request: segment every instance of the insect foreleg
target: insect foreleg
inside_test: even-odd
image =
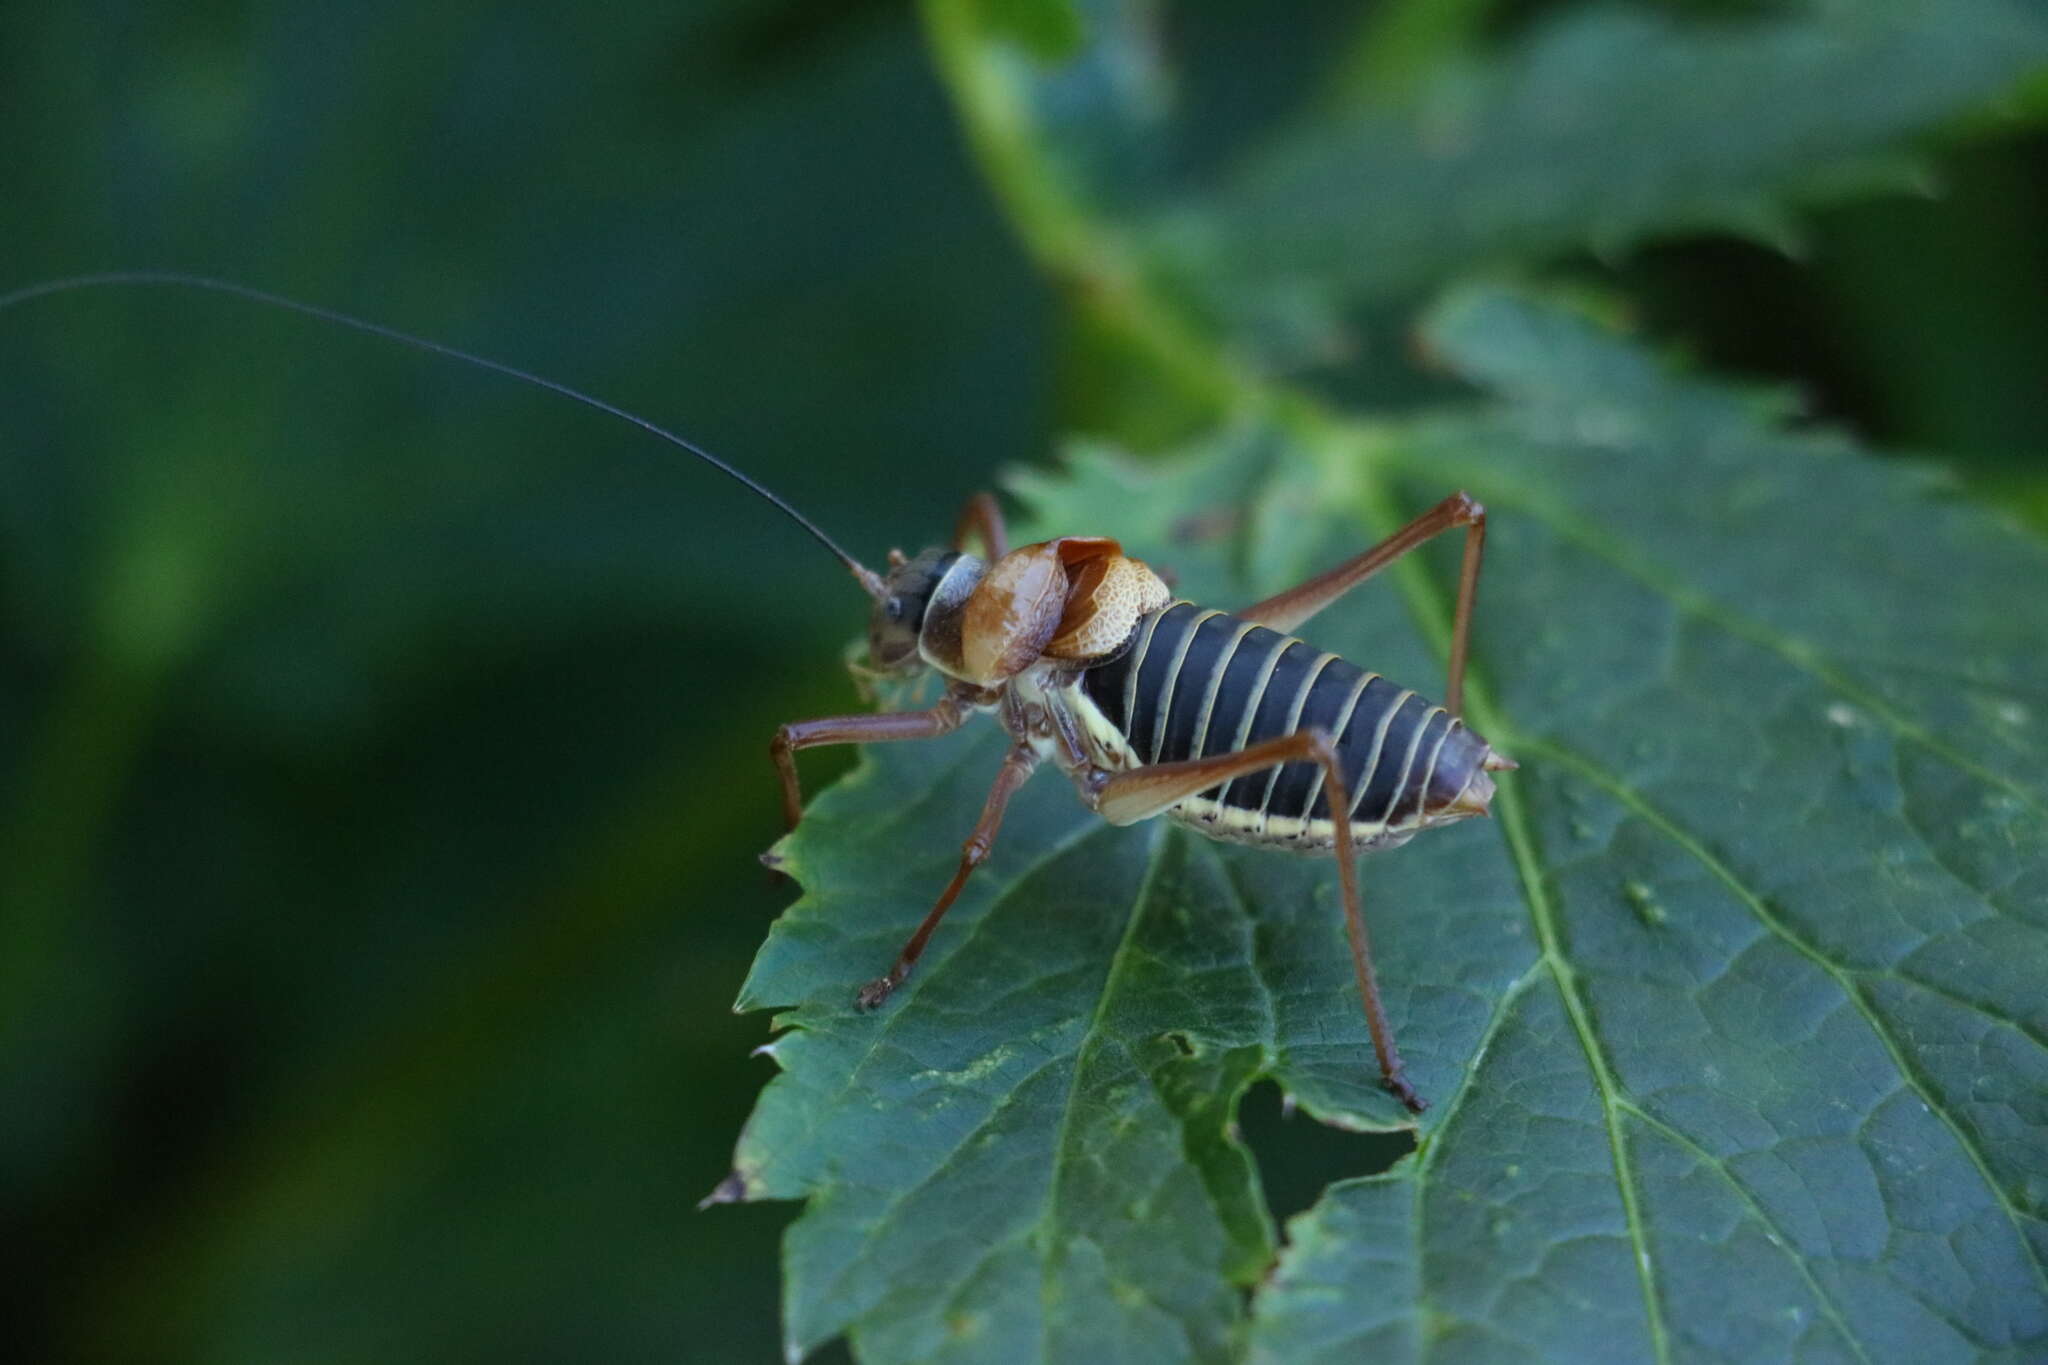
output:
[[[1017,746],[1008,753],[970,837],[965,841],[959,867],[929,913],[902,949],[891,971],[861,988],[855,1000],[863,1010],[879,1006],[911,973],[934,930],[959,894],[974,869],[987,857],[1009,801],[1034,771],[1039,759],[1029,747]]]
[[[1350,824],[1350,795],[1335,748],[1327,733],[1306,729],[1232,753],[1141,767],[1107,777],[1094,789],[1093,808],[1113,824],[1130,824],[1162,813],[1180,802],[1238,777],[1294,761],[1312,761],[1322,769],[1331,820],[1341,895],[1356,981],[1381,1072],[1383,1085],[1412,1111],[1419,1113],[1427,1106],[1406,1079],[1395,1042],[1379,998],[1356,873],[1356,859]]]
[[[829,744],[863,743],[934,738],[956,730],[968,714],[955,697],[948,695],[927,711],[853,715],[792,722],[779,727],[769,749],[781,779],[787,827],[794,829],[802,817],[802,796],[794,755],[797,750]]]
[[[1470,622],[1482,557],[1486,522],[1486,509],[1461,490],[1449,497],[1372,548],[1295,587],[1241,610],[1236,615],[1288,634],[1376,572],[1441,533],[1462,525],[1467,531],[1456,606],[1445,707],[1453,717],[1462,715],[1462,689]]]
[[[965,504],[956,522],[950,542],[953,549],[964,549],[969,536],[979,534],[984,544],[989,562],[1001,559],[1008,551],[1006,525],[1001,509],[993,495],[985,491],[976,494]]]

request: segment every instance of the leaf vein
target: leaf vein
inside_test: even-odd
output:
[[[949,947],[927,959],[921,976],[926,979],[972,941],[992,914],[1005,899],[1061,855],[1089,839],[1113,828],[1089,819],[1078,823],[1066,836],[1053,842],[1013,877],[1000,885],[982,914],[973,919]],[[846,1069],[844,1081],[832,1098],[820,1105],[820,1113],[837,1109],[846,1099],[885,1044],[889,1043],[910,1002],[915,999],[916,977],[912,978],[912,991],[881,1022],[869,1044],[858,1060]],[[799,1021],[798,1027],[813,1026]]]
[[[1549,526],[1559,536],[1607,562],[1663,597],[1682,612],[1773,653],[1798,670],[1866,710],[1894,734],[1918,746],[1952,766],[2008,793],[2039,814],[2048,815],[2048,804],[2033,790],[1950,746],[1868,687],[1839,671],[1821,652],[1796,637],[1748,616],[1718,600],[1687,585],[1678,574],[1641,555],[1614,536],[1607,535],[1557,503],[1525,487],[1499,481],[1489,495],[1490,503],[1513,505]]]
[[[1417,1288],[1415,1314],[1418,1340],[1423,1343],[1422,1357],[1429,1358],[1434,1338],[1420,1329],[1427,1320],[1430,1295],[1429,1258],[1425,1233],[1429,1180],[1437,1155],[1444,1147],[1443,1137],[1468,1096],[1495,1036],[1530,985],[1546,973],[1548,965],[1540,953],[1503,993],[1480,1036],[1459,1085],[1439,1115],[1418,1157],[1402,1176],[1410,1181],[1414,1200],[1411,1218]]]
[[[1755,1217],[1764,1224],[1787,1250],[1789,1259],[1815,1298],[1822,1312],[1849,1345],[1858,1359],[1870,1365],[1870,1359],[1861,1342],[1851,1330],[1840,1307],[1812,1273],[1795,1241],[1767,1211],[1752,1191],[1725,1162],[1679,1128],[1630,1100],[1623,1100],[1622,1106],[1631,1116],[1684,1149],[1697,1160],[1710,1167],[1725,1180]]]
[[[1690,856],[1730,889],[1766,928],[1829,975],[1863,1017],[1895,1065],[1903,1082],[1950,1132],[2009,1221],[2041,1288],[2048,1293],[2048,1269],[2034,1246],[2024,1221],[2031,1213],[2021,1210],[1994,1176],[1981,1149],[1957,1117],[1938,1103],[1918,1069],[1909,1061],[1898,1038],[1882,1018],[1859,979],[1870,974],[1835,961],[1785,923],[1764,900],[1699,840],[1622,780],[1590,760],[1549,740],[1522,739],[1517,742],[1524,751],[1537,752],[1604,790]]]
[[[1133,902],[1132,911],[1108,967],[1089,1025],[1073,1054],[1074,1067],[1052,1147],[1052,1166],[1039,1219],[1040,1227],[1050,1227],[1054,1222],[1077,1097],[1087,1067],[1103,1037],[1103,1026],[1121,974],[1147,909],[1153,902],[1153,888],[1160,869],[1163,840],[1155,832],[1143,879]],[[1055,1292],[1052,1275],[1055,1245],[1049,1244],[1040,1247],[1041,1310],[1049,1319]]]
[[[1566,955],[1557,910],[1546,891],[1526,813],[1514,784],[1502,784],[1497,793],[1498,823],[1541,946],[1540,963],[1547,965],[1586,1060],[1603,1112],[1617,1187],[1644,1302],[1645,1320],[1654,1359],[1662,1365],[1672,1358],[1656,1275],[1642,1221],[1633,1166],[1619,1120],[1620,1088],[1595,1030],[1591,1014],[1577,988],[1575,971]],[[1421,566],[1411,558],[1392,566],[1410,611],[1426,640],[1441,649],[1450,628],[1441,598],[1421,577]],[[1485,733],[1508,733],[1507,725],[1493,723],[1496,715],[1483,669],[1469,659],[1465,681],[1467,712],[1486,716]],[[1374,486],[1366,496],[1369,520],[1385,528],[1399,524],[1382,488]]]

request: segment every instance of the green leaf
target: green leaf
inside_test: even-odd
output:
[[[981,0],[981,21],[990,34],[1010,38],[1041,61],[1057,61],[1072,55],[1082,44],[1085,34],[1083,22],[1072,0]]]
[[[1460,484],[1493,510],[1475,649],[1474,724],[1524,764],[1503,782],[1496,821],[1458,825],[1362,864],[1387,1001],[1415,1081],[1432,1100],[1417,1155],[1381,1176],[1339,1184],[1291,1227],[1279,1261],[1253,1164],[1230,1123],[1247,1085],[1270,1076],[1321,1121],[1362,1129],[1406,1121],[1375,1087],[1326,861],[1216,845],[1160,823],[1118,831],[1093,822],[1055,776],[1031,784],[913,980],[877,1015],[854,1013],[852,991],[883,968],[949,874],[1003,746],[991,725],[927,745],[874,748],[782,847],[806,894],[773,928],[740,1005],[783,1006],[777,1064],[734,1161],[746,1197],[809,1199],[787,1242],[786,1335],[793,1356],[845,1332],[864,1361],[1777,1358],[1914,1361],[2027,1356],[2048,1347],[2048,787],[2048,695],[2037,674],[2048,552],[1913,470],[1863,461],[1838,439],[1777,428],[1768,402],[1673,375],[1584,319],[1505,294],[1468,293],[1435,315],[1431,344],[1500,401],[1385,428],[1244,422],[1180,463],[1145,471],[1084,449],[1061,479],[1020,480],[1039,528],[1116,533],[1200,600],[1236,603],[1330,561]],[[1455,546],[1415,559],[1316,618],[1309,637],[1409,684],[1436,690]]]
[[[1704,26],[1614,9],[1574,11],[1483,68],[1437,71],[1409,105],[1314,119],[1272,142],[1219,189],[1155,224],[1154,233],[1182,279],[1240,312],[1411,294],[1474,267],[1581,249],[1612,253],[1646,238],[1700,229],[1731,231],[1783,246],[1795,241],[1788,206],[1925,181],[1897,152],[1900,141],[2007,92],[2048,58],[2048,22],[2006,0],[1893,0],[1879,5],[1798,5],[1788,18]]]
[[[2037,1353],[2048,1340],[2048,1188],[2038,1176],[2048,1158],[2048,788],[2037,653],[2048,612],[2003,585],[2045,581],[2041,547],[1971,509],[1939,501],[1933,479],[1856,460],[1839,442],[1760,429],[1754,400],[1674,379],[1581,322],[1500,295],[1471,294],[1440,311],[1431,337],[1454,364],[1518,400],[1509,408],[1409,434],[1397,463],[1439,479],[1484,483],[1498,532],[1485,638],[1490,703],[1524,766],[1502,819],[1547,945],[1543,969],[1502,1013],[1493,1047],[1412,1172],[1333,1194],[1260,1304],[1264,1340],[1285,1360],[1339,1339],[1315,1305],[1374,1270],[1353,1248],[1330,1249],[1348,1219],[1395,1216],[1417,1249],[1424,1341],[1499,1341],[1564,1354],[1551,1329],[1593,1327],[1556,1299],[1633,1310],[1615,1353],[1929,1360]],[[1546,1204],[1575,1178],[1588,1183],[1566,1195],[1587,1240],[1565,1245]]]

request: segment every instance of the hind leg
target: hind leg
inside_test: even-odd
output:
[[[1234,778],[1289,762],[1310,761],[1321,766],[1332,823],[1339,882],[1356,983],[1385,1087],[1413,1112],[1421,1113],[1427,1106],[1409,1083],[1379,997],[1356,871],[1356,857],[1350,824],[1350,792],[1329,735],[1317,730],[1304,730],[1233,753],[1142,767],[1105,777],[1088,788],[1092,807],[1112,824],[1130,824],[1163,813],[1181,801]]]
[[[1383,541],[1359,555],[1295,587],[1239,611],[1237,615],[1288,634],[1364,580],[1442,532],[1463,526],[1467,531],[1455,613],[1445,707],[1454,717],[1462,715],[1462,689],[1467,657],[1470,621],[1482,559],[1486,520],[1485,508],[1462,491],[1455,493]]]

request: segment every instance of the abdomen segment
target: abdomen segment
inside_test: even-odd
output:
[[[1143,623],[1130,652],[1083,674],[1081,688],[1145,764],[1219,755],[1310,727],[1332,735],[1350,796],[1354,835],[1361,843],[1388,842],[1426,825],[1482,812],[1493,785],[1482,769],[1490,746],[1437,704],[1323,650],[1242,619],[1180,601]],[[1330,803],[1318,766],[1291,763],[1205,791],[1175,814],[1216,836],[1248,842],[1323,848],[1332,840]]]

